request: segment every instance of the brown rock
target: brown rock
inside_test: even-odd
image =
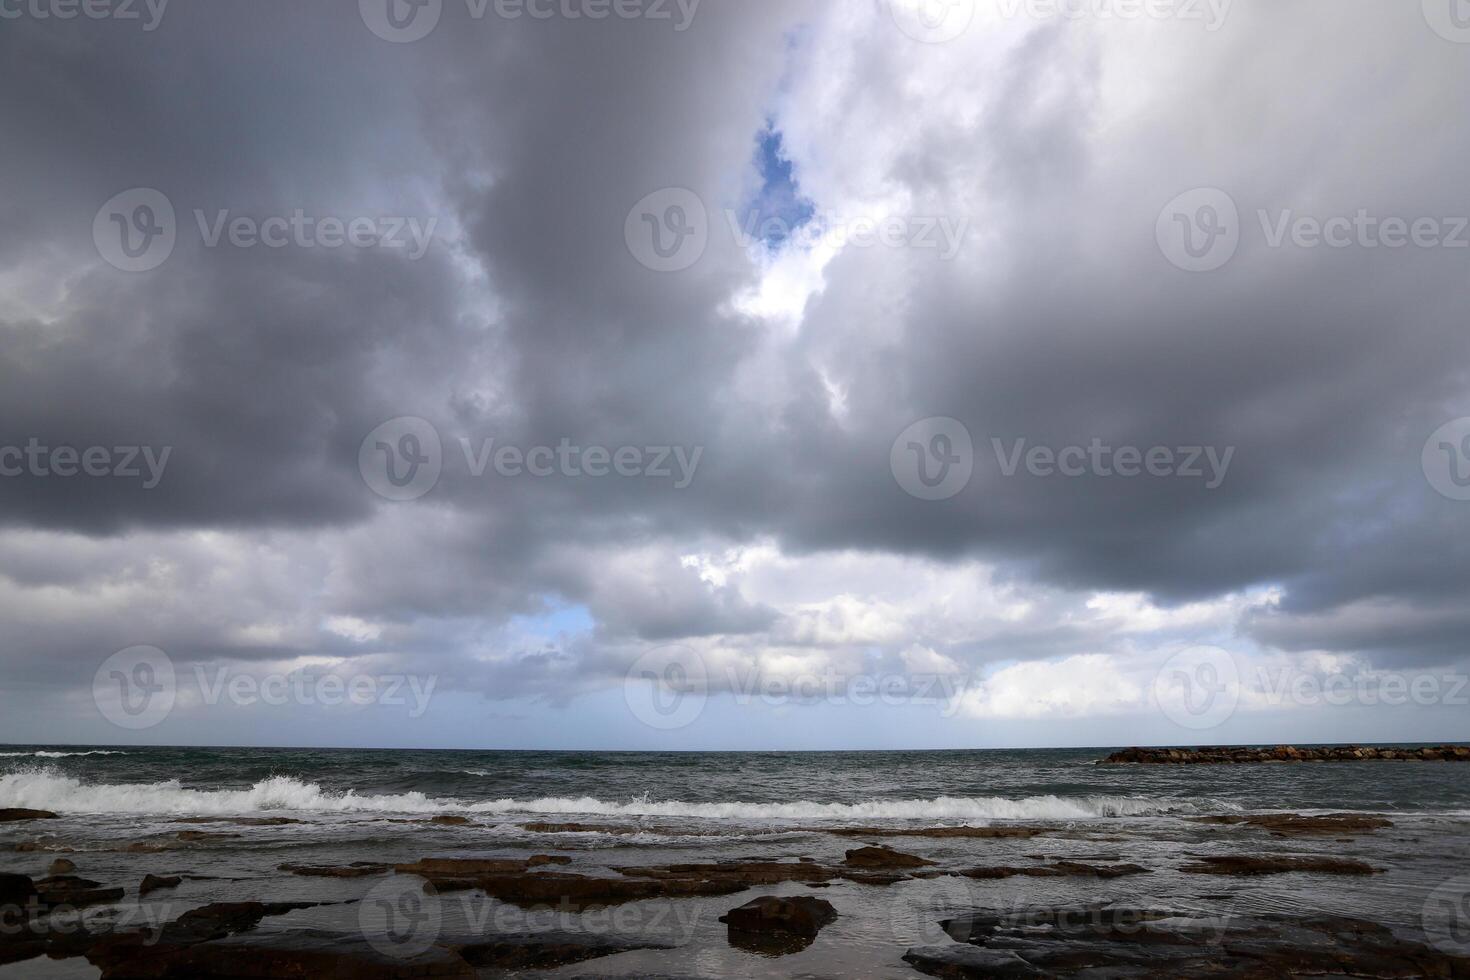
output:
[[[1275,836],[1332,836],[1352,832],[1371,832],[1395,825],[1381,816],[1362,814],[1348,814],[1304,815],[1288,813],[1284,814],[1224,815],[1189,818],[1195,822],[1228,825],[1244,825],[1268,830]]]
[[[767,896],[755,899],[721,916],[719,920],[726,923],[732,931],[778,931],[813,936],[838,916],[835,908],[827,901],[811,896],[802,896],[787,898]]]
[[[1012,877],[1058,877],[1063,876],[1094,877],[1108,879],[1152,872],[1135,864],[1093,865],[1070,861],[1060,861],[1053,864],[1033,867],[1010,867],[1006,866],[977,868],[959,872],[961,876],[978,879],[1002,879]]]
[[[24,808],[0,808],[0,823],[25,821],[45,819],[58,819],[58,814],[50,811]]]
[[[23,907],[39,895],[35,883],[27,876],[19,874],[5,873],[0,873],[0,906],[13,907]]]
[[[1203,918],[1166,910],[1082,907],[977,913],[942,923],[954,943],[910,949],[903,958],[914,968],[929,975],[950,978],[1051,977],[1082,974],[1103,977],[1228,977],[1252,980],[1306,976],[1413,977],[1458,977],[1468,975],[1470,960],[1405,939],[1377,923],[1330,917],[1294,919],[1278,916],[1222,916]]]
[[[359,862],[343,867],[283,864],[278,867],[280,871],[300,876],[338,878],[355,878],[385,874],[392,869],[390,865],[365,862]]]
[[[1308,873],[1342,875],[1369,875],[1382,871],[1358,860],[1313,856],[1296,856],[1280,855],[1260,856],[1226,855],[1203,857],[1197,863],[1183,866],[1180,870],[1185,873],[1220,875],[1252,876],[1299,872]]]
[[[299,824],[305,822],[299,819],[283,817],[228,817],[201,816],[176,818],[171,822],[183,824],[229,824],[241,826],[264,827],[269,827]]]
[[[197,831],[181,831],[176,834],[178,840],[186,842],[205,842],[240,838],[241,834]]]
[[[36,881],[35,886],[44,905],[51,907],[81,908],[94,905],[116,902],[124,896],[124,888],[104,888],[98,882],[70,875],[53,875]]]
[[[63,858],[59,858],[52,861],[48,869],[48,874],[55,876],[69,874],[76,871],[77,867],[73,861]]]
[[[148,873],[143,879],[139,888],[140,897],[157,890],[179,887],[183,879],[179,876],[156,876]]]
[[[979,827],[960,826],[954,827],[904,828],[829,828],[826,832],[837,836],[870,837],[964,838],[985,839],[1028,839],[1057,832],[1057,828],[1045,827],[1001,826]]]
[[[880,846],[866,846],[846,851],[844,863],[849,867],[860,868],[912,868],[932,866],[933,862],[908,854]]]
[[[812,896],[800,896],[788,898],[768,896],[752,900],[719,918],[727,924],[727,939],[732,946],[771,956],[779,956],[800,951],[810,945],[822,928],[837,917],[837,912],[829,902]]]

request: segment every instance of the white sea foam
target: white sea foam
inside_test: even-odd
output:
[[[86,752],[52,752],[45,749],[35,752],[0,752],[0,758],[68,758],[74,755],[126,755],[126,752],[117,752],[110,749],[92,749]]]
[[[1039,796],[1014,799],[995,797],[941,797],[933,799],[873,800],[855,803],[788,802],[784,803],[655,801],[643,797],[617,803],[591,797],[489,800],[476,802],[431,797],[419,792],[385,795],[327,792],[317,784],[276,776],[241,790],[200,790],[183,788],[178,780],[144,784],[86,783],[48,768],[0,775],[0,807],[28,807],[69,813],[190,814],[239,814],[265,811],[500,814],[545,814],[745,820],[840,821],[924,820],[945,823],[984,820],[1070,820],[1199,812],[1199,807],[1188,803],[1113,796]]]

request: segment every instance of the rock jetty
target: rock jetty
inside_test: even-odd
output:
[[[1445,745],[1410,748],[1398,747],[1344,746],[1297,747],[1284,745],[1271,747],[1130,748],[1116,752],[1101,760],[1098,764],[1236,764],[1284,762],[1428,761],[1455,761],[1470,762],[1470,746]]]

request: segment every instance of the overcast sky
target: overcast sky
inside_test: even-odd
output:
[[[635,748],[854,748],[1470,738],[1470,420],[1470,184],[1470,21],[1455,20],[1455,0],[1071,0],[841,0],[488,0],[95,4],[86,15],[54,0],[0,2],[0,741]],[[334,705],[328,674],[359,684],[356,700]]]

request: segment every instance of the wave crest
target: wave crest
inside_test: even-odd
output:
[[[282,776],[265,779],[243,790],[200,790],[183,788],[178,780],[141,784],[90,784],[49,769],[0,775],[0,805],[46,809],[62,813],[102,813],[212,815],[279,811],[497,815],[534,814],[753,820],[824,821],[924,820],[945,822],[987,820],[1074,820],[1200,812],[1198,805],[1183,802],[1112,796],[1061,797],[1053,795],[1008,799],[997,797],[940,797],[932,799],[872,800],[855,803],[788,802],[784,803],[655,801],[643,797],[615,803],[591,797],[550,797],[526,800],[508,798],[473,802],[436,798],[418,792],[384,795],[324,791],[320,785]]]

